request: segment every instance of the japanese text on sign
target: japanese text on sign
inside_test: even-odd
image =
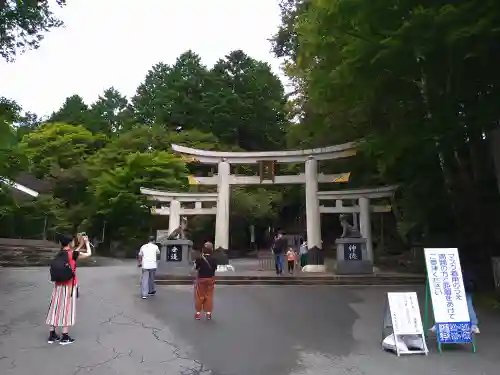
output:
[[[417,296],[416,292],[400,292],[396,293],[388,293],[389,306],[394,333],[397,335],[403,335],[407,334],[414,335],[423,333],[423,329]]]
[[[439,342],[444,343],[471,342],[472,338],[471,329],[470,323],[465,322],[463,323],[441,323],[437,325],[437,330],[438,334]]]
[[[457,249],[425,249],[425,254],[429,286],[432,302],[434,315],[437,326],[439,340],[443,343],[460,342],[465,342],[469,341],[470,331],[470,322],[461,270],[459,257]],[[466,327],[469,327],[468,332]]]
[[[181,249],[175,246],[171,246],[173,247],[167,247],[167,261],[175,261],[177,262],[182,261],[182,256]]]
[[[347,260],[362,260],[362,253],[360,244],[354,243],[346,243],[344,246],[344,258]]]

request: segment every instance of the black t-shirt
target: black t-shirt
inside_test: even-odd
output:
[[[195,261],[195,267],[198,272],[198,278],[211,278],[215,276],[215,272],[217,268],[217,260],[211,255],[200,255]]]
[[[287,247],[287,242],[285,238],[281,237],[275,241],[273,248],[273,250],[275,254],[279,254],[284,253],[284,252]]]
[[[77,261],[78,257],[79,257],[80,253],[79,251],[73,251],[72,253],[72,257],[74,261]]]

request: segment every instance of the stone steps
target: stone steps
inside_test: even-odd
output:
[[[21,267],[44,266],[48,265],[59,249],[58,245],[49,241],[39,240],[7,239],[1,237],[0,242],[0,267]]]
[[[335,285],[340,286],[344,285],[361,286],[405,285],[424,285],[425,281],[425,276],[385,276],[379,275],[371,276],[337,276],[333,275],[325,276],[250,276],[228,275],[216,276],[216,281],[218,285]],[[192,284],[194,279],[192,276],[176,275],[163,275],[156,278],[157,285],[185,285]]]

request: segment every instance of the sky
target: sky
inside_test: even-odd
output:
[[[68,6],[56,12],[65,24],[64,28],[53,30],[47,34],[40,48],[21,55],[12,63],[0,62],[0,95],[17,101],[25,110],[44,116],[60,108],[66,97],[76,94],[81,95],[87,104],[91,104],[107,88],[113,86],[128,97],[132,96],[150,68],[158,62],[172,64],[180,54],[190,49],[199,54],[204,64],[210,67],[220,58],[235,49],[241,49],[250,56],[269,63],[275,73],[285,80],[280,70],[280,62],[270,52],[271,45],[268,40],[276,31],[280,22],[278,0],[68,0]]]

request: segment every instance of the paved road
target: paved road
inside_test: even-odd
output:
[[[177,375],[343,375],[421,375],[428,372],[437,375],[497,375],[500,364],[497,345],[500,341],[500,328],[494,317],[482,315],[482,333],[478,340],[478,354],[471,354],[467,348],[455,348],[439,356],[431,343],[432,353],[427,357],[416,356],[399,358],[380,350],[381,326],[386,288],[361,288],[320,286],[220,286],[216,291],[216,310],[213,321],[193,321],[192,290],[187,286],[160,287],[157,297],[146,300],[139,299],[137,293],[137,268],[121,266],[80,269],[81,297],[78,302],[77,323],[72,332],[77,343],[66,347],[46,344],[47,327],[43,325],[51,286],[47,279],[47,269],[0,269],[0,375],[113,375],[160,374]]]

